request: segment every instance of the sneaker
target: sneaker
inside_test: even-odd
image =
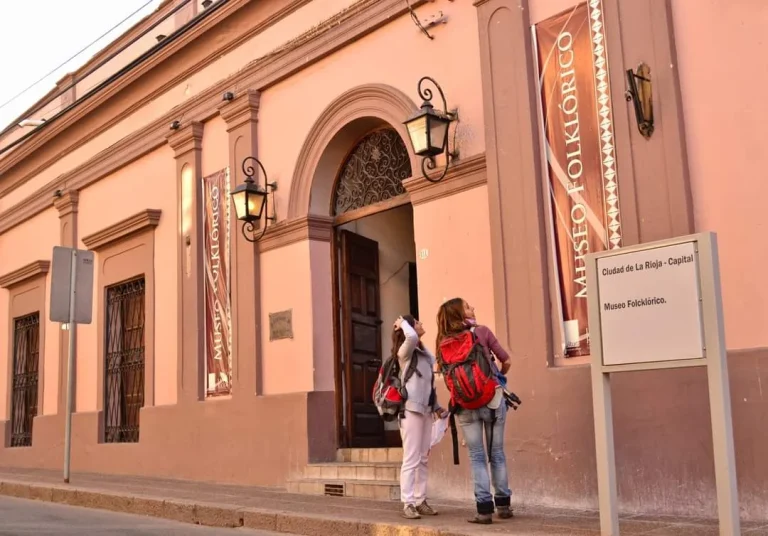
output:
[[[416,519],[420,519],[421,517],[419,513],[414,505],[406,505],[403,510],[402,514],[403,518],[415,520]]]
[[[431,507],[426,500],[416,507],[417,512],[421,515],[428,516],[434,516],[439,513]]]
[[[507,506],[500,506],[498,507],[497,508],[497,514],[500,519],[509,519],[514,517],[513,511],[511,507]]]
[[[475,514],[475,516],[467,521],[470,523],[477,524],[481,524],[485,525],[492,524],[492,514]]]

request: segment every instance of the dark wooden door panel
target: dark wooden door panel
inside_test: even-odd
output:
[[[347,430],[349,445],[353,447],[382,447],[386,445],[383,422],[378,414],[372,399],[372,389],[382,362],[381,349],[381,329],[378,260],[378,243],[374,241],[347,231],[341,232],[342,257],[342,276],[341,280],[343,356],[346,388]]]

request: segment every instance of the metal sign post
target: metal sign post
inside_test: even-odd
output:
[[[591,336],[593,405],[594,410],[601,533],[605,536],[619,536],[619,530],[610,375],[621,372],[703,366],[707,367],[720,529],[721,536],[740,536],[740,523],[727,362],[716,234],[702,233],[685,237],[587,255],[586,265]]]
[[[92,318],[93,277],[94,252],[56,246],[53,252],[51,292],[50,321],[65,323],[69,332],[68,364],[67,369],[67,389],[65,415],[64,474],[64,482],[69,484],[70,476],[71,433],[71,418],[74,392],[74,370],[76,346],[76,324],[91,324]]]

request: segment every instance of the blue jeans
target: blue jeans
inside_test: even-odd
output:
[[[463,410],[455,416],[462,429],[464,438],[468,447],[474,484],[474,492],[477,503],[478,513],[485,514],[493,513],[495,506],[509,506],[511,493],[509,487],[506,460],[504,450],[504,432],[507,408],[503,400],[498,409],[492,410],[486,407],[475,410]],[[490,450],[490,479],[489,477],[487,452]],[[491,482],[495,490],[491,496]],[[490,449],[485,444],[490,442]],[[491,428],[493,431],[491,444]]]

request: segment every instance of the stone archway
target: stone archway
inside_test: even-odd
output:
[[[354,88],[341,95],[325,109],[311,129],[299,154],[291,186],[288,210],[288,220],[310,214],[322,216],[330,216],[334,185],[338,171],[351,147],[367,132],[377,127],[387,125],[395,129],[404,141],[409,139],[403,121],[417,109],[416,104],[401,91],[388,85],[370,84]],[[418,169],[418,161],[407,143],[412,169]]]

